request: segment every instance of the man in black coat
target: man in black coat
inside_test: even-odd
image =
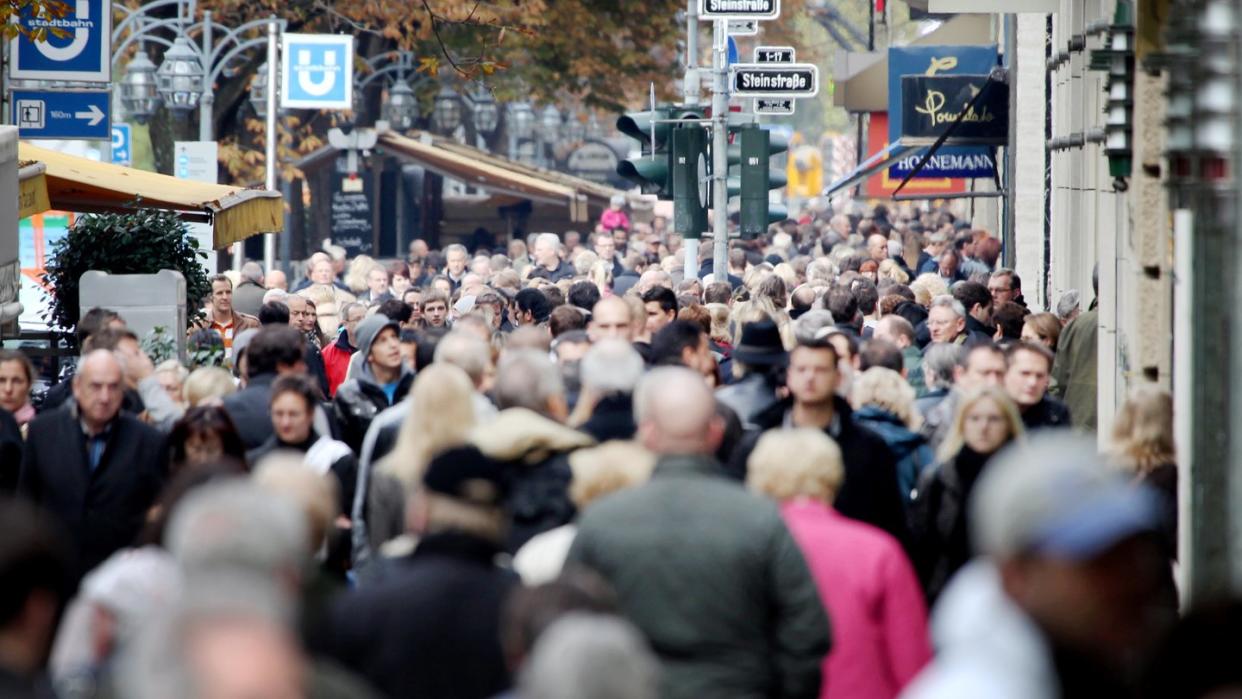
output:
[[[121,411],[124,382],[122,367],[112,352],[97,350],[83,356],[73,382],[75,404],[39,416],[29,425],[27,442],[18,487],[20,493],[59,517],[69,534],[75,550],[74,572],[76,580],[118,550],[132,544],[162,486],[166,473],[164,437],[156,430]]]
[[[500,613],[506,597],[520,584],[515,574],[497,565],[507,522],[504,513],[507,478],[502,465],[483,456],[475,447],[462,447],[446,451],[429,462],[422,485],[410,499],[411,521],[420,540],[413,554],[397,562],[380,582],[339,599],[330,616],[332,634],[323,640],[323,652],[335,658],[389,697],[451,697],[455,699],[484,699],[503,692],[511,685],[500,642]]]
[[[24,441],[18,423],[11,413],[4,409],[0,409],[0,494],[11,494],[16,490],[23,454]]]
[[[288,325],[268,325],[262,327],[245,348],[247,382],[245,388],[225,398],[222,405],[235,425],[247,450],[255,449],[264,444],[273,434],[269,407],[272,383],[280,373],[307,373],[303,354],[304,338],[298,330]]]
[[[769,429],[796,428],[806,427],[824,430],[841,448],[845,470],[845,483],[836,496],[834,506],[841,514],[883,529],[892,535],[909,550],[910,537],[897,479],[895,459],[881,438],[855,422],[849,403],[835,394],[839,379],[837,354],[831,343],[824,339],[799,344],[790,354],[786,384],[793,397],[774,405],[757,418],[759,428],[750,432],[736,449],[727,469],[733,477],[746,478],[746,462],[763,432]]]
[[[1021,341],[1012,344],[1005,354],[1007,365],[1004,381],[1005,390],[1018,407],[1027,432],[1042,428],[1071,427],[1071,417],[1068,407],[1062,402],[1046,394],[1051,381],[1051,370],[1054,360],[1053,354],[1040,343]]]

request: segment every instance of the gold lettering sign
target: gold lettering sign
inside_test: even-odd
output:
[[[938,126],[948,124],[958,119],[960,114],[962,123],[989,123],[995,120],[995,115],[985,104],[979,112],[971,106],[962,116],[962,110],[966,105],[956,111],[944,111],[947,99],[943,92],[929,89],[926,93],[921,106],[916,106],[914,111],[927,116],[932,126]],[[972,88],[972,97],[978,92],[977,88]]]
[[[925,73],[928,76],[934,76],[943,71],[950,71],[957,67],[958,63],[958,58],[954,56],[939,58],[933,57],[930,62],[929,67]]]

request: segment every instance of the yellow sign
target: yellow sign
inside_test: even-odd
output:
[[[922,106],[916,106],[915,111],[928,117],[933,126],[950,123],[960,118],[963,123],[989,123],[995,120],[995,116],[986,105],[977,113],[973,107],[969,107],[963,116],[962,111],[943,111],[946,101],[945,93],[935,90],[928,90]],[[971,86],[972,98],[978,94],[978,88]]]
[[[51,208],[47,187],[45,174],[38,175],[19,182],[19,217],[24,218],[47,211]]]

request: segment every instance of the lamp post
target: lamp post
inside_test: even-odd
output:
[[[451,134],[461,125],[462,117],[462,106],[460,98],[456,92],[445,83],[435,97],[432,116],[433,126],[442,133]]]
[[[123,108],[140,124],[146,123],[159,107],[160,99],[156,82],[156,66],[150,59],[144,49],[140,47],[138,51],[129,63],[119,89]]]
[[[541,140],[539,156],[543,166],[549,169],[554,165],[554,155],[552,151],[552,146],[559,139],[562,122],[560,111],[553,105],[549,104],[544,109],[540,117],[540,128],[539,133]]]
[[[513,102],[508,105],[506,130],[509,138],[509,157],[513,160],[519,160],[519,147],[521,142],[531,138],[534,128],[535,117],[533,110],[527,102]]]

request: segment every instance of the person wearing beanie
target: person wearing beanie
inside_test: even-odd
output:
[[[356,328],[358,367],[354,375],[339,386],[334,397],[335,412],[342,429],[342,438],[355,453],[359,453],[363,440],[371,422],[378,413],[402,400],[408,392],[413,380],[413,373],[402,361],[399,323],[377,313],[361,321]]]

